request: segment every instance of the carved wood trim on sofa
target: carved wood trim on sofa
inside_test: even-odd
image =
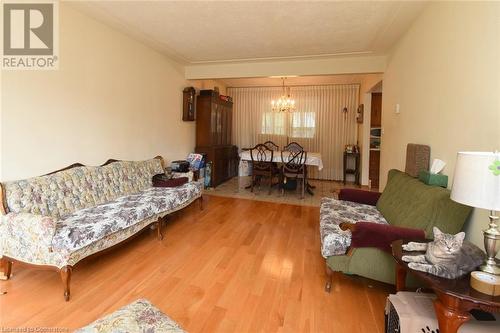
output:
[[[10,212],[7,204],[7,200],[4,186],[0,181],[0,200],[1,204],[0,207],[0,211],[1,215],[5,215]],[[58,172],[68,170],[76,167],[87,166],[87,165],[77,162],[65,167],[40,176],[44,176],[54,174]],[[100,165],[98,166],[105,166],[114,162],[119,162],[124,160],[112,159],[108,159],[107,161]],[[163,169],[165,169],[165,161],[163,157],[159,155],[153,158],[155,159],[159,159],[161,163]]]
[[[1,215],[6,215],[9,211],[7,203],[5,189],[4,185],[0,182],[0,211]]]

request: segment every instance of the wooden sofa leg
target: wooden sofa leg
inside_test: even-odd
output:
[[[3,267],[3,276],[0,276],[0,280],[7,280],[11,277],[12,267],[12,262],[6,259],[7,258],[2,258],[1,260],[0,258],[1,267]]]
[[[163,222],[164,217],[160,218],[159,217],[157,224],[157,237],[160,242],[163,238],[162,230]]]
[[[65,266],[60,269],[60,275],[63,283],[64,291],[64,295],[65,301],[69,301],[70,297],[70,284],[71,280],[72,266]]]
[[[333,272],[327,264],[325,264],[325,269],[327,278],[325,286],[325,291],[329,293],[330,293],[332,284],[333,276]]]

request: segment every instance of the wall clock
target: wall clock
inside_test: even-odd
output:
[[[183,91],[183,121],[194,121],[195,119],[195,100],[196,90],[192,87],[186,87]]]

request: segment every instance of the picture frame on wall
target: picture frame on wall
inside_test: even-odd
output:
[[[182,120],[185,121],[194,121],[195,119],[195,105],[196,91],[194,87],[186,87],[183,91],[183,113]]]

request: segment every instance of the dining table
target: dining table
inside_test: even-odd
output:
[[[306,166],[313,166],[318,168],[318,170],[323,170],[323,163],[321,153],[317,152],[307,152],[307,157],[305,163]],[[272,161],[270,156],[266,155],[266,161],[271,162],[279,163],[283,163],[283,161],[287,162],[290,156],[289,151],[283,151],[283,159],[282,161],[282,151],[274,151]],[[251,154],[251,149],[248,150],[242,150],[239,155],[240,155],[240,161],[252,161]],[[314,195],[314,192],[311,190],[316,187],[307,182],[307,186],[306,190],[310,195]]]

